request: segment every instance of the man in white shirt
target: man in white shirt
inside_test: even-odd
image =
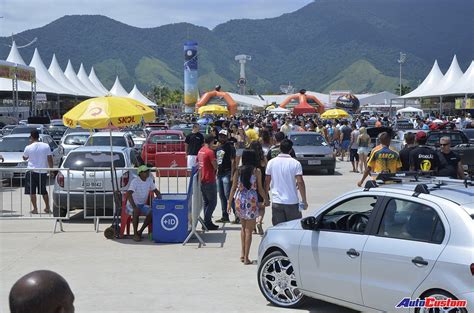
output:
[[[25,194],[30,195],[31,202],[33,207],[31,214],[38,214],[36,194],[42,195],[45,205],[44,212],[48,214],[51,213],[50,209],[48,193],[46,188],[47,180],[47,170],[36,170],[38,169],[53,168],[53,161],[51,149],[49,145],[39,141],[39,133],[36,129],[30,132],[30,144],[24,149],[23,159],[28,162],[28,169],[32,169],[26,173],[25,180]]]
[[[126,209],[128,214],[133,216],[134,240],[136,241],[140,241],[144,230],[152,221],[152,212],[150,206],[146,204],[149,197],[150,192],[153,192],[157,198],[161,198],[161,194],[156,187],[153,179],[150,175],[150,169],[145,165],[140,165],[137,170],[138,177],[134,178],[130,184],[127,193],[127,202]],[[141,214],[145,215],[146,217],[140,230],[138,230],[139,218]]]
[[[276,157],[270,160],[266,169],[266,188],[267,194],[271,189],[272,199],[272,224],[276,225],[283,222],[301,218],[302,214],[299,210],[299,202],[297,185],[301,196],[304,210],[306,210],[308,206],[306,195],[305,182],[304,184],[302,167],[300,162],[292,158],[289,154],[292,148],[292,142],[285,138],[280,145],[280,149],[281,153]]]

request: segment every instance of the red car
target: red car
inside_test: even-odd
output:
[[[168,155],[172,155],[178,153],[185,153],[185,137],[182,131],[174,130],[159,130],[157,131],[152,131],[148,136],[146,141],[142,147],[142,158],[144,162],[151,165],[156,166],[155,160],[157,155],[165,157]]]

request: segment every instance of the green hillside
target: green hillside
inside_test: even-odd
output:
[[[247,67],[248,87],[259,93],[279,91],[279,86],[290,82],[297,88],[320,91],[338,88],[372,92],[383,90],[394,91],[398,83],[399,68],[397,61],[400,50],[407,54],[403,76],[413,88],[428,72],[436,58],[444,72],[456,53],[461,67],[464,71],[470,63],[474,54],[472,18],[474,0],[317,0],[298,10],[273,18],[255,20],[243,19],[230,21],[217,26],[212,30],[187,23],[179,23],[144,29],[133,27],[106,17],[97,15],[86,15],[65,16],[43,27],[22,32],[15,37],[19,45],[26,44],[28,39],[39,38],[35,44],[20,51],[25,60],[31,60],[34,48],[38,48],[47,66],[55,52],[63,69],[70,58],[76,70],[82,62],[88,71],[94,65],[97,74],[107,88],[111,87],[117,74],[126,89],[130,90],[135,82],[143,92],[149,91],[156,83],[175,88],[183,88],[183,43],[191,38],[199,43],[199,90],[206,90],[220,83],[226,90],[237,91],[236,82],[239,76],[239,64],[233,59],[236,54],[247,54],[253,56]],[[6,59],[12,38],[3,37],[0,41],[0,59]]]
[[[372,65],[372,64],[365,60],[358,60],[347,68],[338,74],[324,87],[324,91],[328,92],[332,90],[351,90],[357,93],[374,92],[389,91],[393,92],[399,84],[399,78],[390,77],[383,74]],[[402,84],[407,84],[407,80],[402,80]]]

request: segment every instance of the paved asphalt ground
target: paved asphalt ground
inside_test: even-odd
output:
[[[297,310],[277,308],[269,305],[259,291],[256,277],[257,265],[244,266],[239,260],[240,252],[240,226],[228,224],[222,229],[202,235],[208,245],[198,249],[197,239],[185,247],[180,244],[156,244],[147,240],[137,243],[130,239],[106,240],[101,232],[109,225],[109,221],[102,221],[99,233],[94,233],[91,221],[84,221],[81,214],[64,223],[65,232],[52,234],[53,221],[49,220],[0,220],[0,312],[8,312],[8,293],[14,282],[23,275],[33,270],[46,269],[56,271],[65,277],[75,294],[75,312],[275,312],[354,312],[342,307],[319,301],[312,301],[304,308]],[[337,162],[336,175],[330,176],[323,173],[314,173],[305,176],[310,208],[304,215],[337,196],[356,187],[360,174],[350,173],[350,162]],[[254,234],[250,258],[256,259],[260,237]],[[270,214],[266,214],[264,227],[270,227]],[[214,219],[221,218],[219,203],[214,215]]]

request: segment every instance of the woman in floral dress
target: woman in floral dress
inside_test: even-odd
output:
[[[242,227],[241,230],[241,261],[245,264],[253,264],[249,258],[249,254],[252,238],[252,233],[256,224],[256,220],[259,215],[258,194],[264,199],[264,203],[268,205],[269,201],[264,192],[262,184],[261,172],[257,167],[256,161],[257,159],[255,151],[245,149],[242,155],[242,166],[234,173],[232,186],[227,207],[228,212],[232,212],[232,199],[234,199],[236,212],[240,219]]]

